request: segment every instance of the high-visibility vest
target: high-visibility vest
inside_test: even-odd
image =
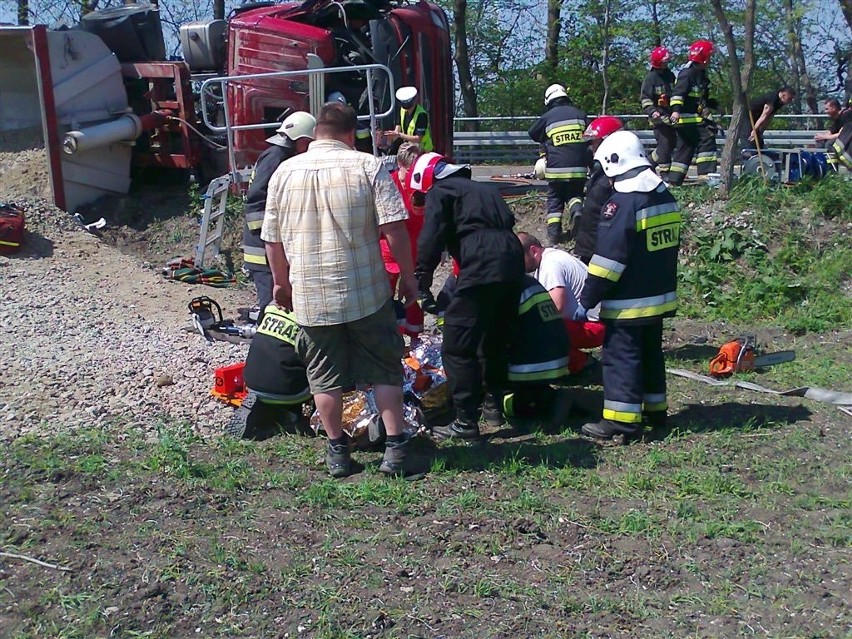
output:
[[[418,118],[421,113],[425,115],[427,119],[427,126],[419,144],[424,152],[431,152],[434,147],[431,134],[431,128],[427,112],[420,104],[416,105],[409,121],[406,124],[406,119],[407,111],[403,107],[400,111],[400,121],[401,127],[406,135],[415,136],[415,126]]]

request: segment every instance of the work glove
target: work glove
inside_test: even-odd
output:
[[[584,322],[587,320],[587,316],[588,310],[582,306],[579,302],[572,316],[572,320],[576,322]]]
[[[439,313],[441,310],[438,303],[435,299],[431,292],[420,292],[418,299],[418,304],[424,312],[435,315]]]

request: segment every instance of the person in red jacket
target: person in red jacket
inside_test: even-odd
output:
[[[424,212],[423,205],[413,205],[412,200],[412,192],[408,184],[407,173],[417,159],[423,152],[418,143],[406,142],[401,145],[397,154],[397,171],[392,172],[391,176],[400,191],[409,216],[405,223],[411,243],[412,257],[416,259],[416,254],[417,241],[424,223]],[[405,311],[405,317],[400,326],[400,332],[415,340],[423,330],[423,312],[419,305],[413,303]],[[384,237],[381,237],[380,244],[384,264],[390,280],[392,290],[396,291],[400,268],[394,257]]]

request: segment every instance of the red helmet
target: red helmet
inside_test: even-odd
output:
[[[587,140],[601,140],[605,138],[616,131],[621,130],[624,126],[622,122],[619,118],[612,116],[602,116],[595,119],[588,125],[583,134],[583,138]]]
[[[650,63],[652,68],[661,68],[663,64],[669,62],[671,57],[668,49],[662,46],[658,46],[653,49],[650,55]]]
[[[697,40],[689,47],[688,54],[689,61],[701,64],[708,64],[714,51],[714,47],[713,43],[707,40]]]

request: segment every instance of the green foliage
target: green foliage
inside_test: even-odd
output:
[[[849,284],[852,248],[846,234],[830,225],[849,218],[852,186],[840,179],[828,179],[815,183],[803,182],[789,188],[768,186],[759,180],[744,180],[737,184],[727,205],[728,214],[697,220],[687,220],[683,244],[683,263],[680,269],[682,312],[690,316],[750,322],[770,319],[795,332],[819,331],[852,325],[852,314],[845,291]]]

